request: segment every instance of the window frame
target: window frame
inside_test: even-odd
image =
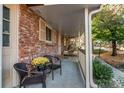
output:
[[[46,43],[51,45],[53,42],[54,44],[53,39],[53,35],[54,29],[49,25],[41,18],[39,18],[39,41],[42,41]],[[49,38],[47,41],[46,28],[50,29],[51,31],[51,36],[50,39],[51,37],[50,41]],[[49,36],[48,35],[48,37],[49,37]]]

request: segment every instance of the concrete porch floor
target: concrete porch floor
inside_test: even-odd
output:
[[[85,82],[82,78],[79,70],[78,65],[75,60],[75,58],[74,58],[70,57],[72,58],[67,58],[62,60],[62,75],[60,75],[60,71],[59,69],[54,72],[54,79],[53,81],[51,76],[53,75],[50,74],[47,76],[46,83],[47,88],[84,88],[85,86]],[[35,84],[37,85],[31,85],[27,87],[29,88],[41,88],[42,86],[42,84]]]

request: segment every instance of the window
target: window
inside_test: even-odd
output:
[[[45,41],[47,43],[53,43],[53,41],[55,38],[53,37],[56,37],[52,30],[50,28],[46,23],[45,21],[40,18],[39,21],[39,40],[41,41]],[[55,42],[54,41],[54,43],[55,43]]]
[[[52,41],[52,39],[51,28],[50,30],[47,26],[46,28],[46,40],[51,41]]]
[[[10,46],[10,9],[4,6],[3,7],[3,46],[6,47]]]

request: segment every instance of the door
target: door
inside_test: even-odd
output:
[[[17,5],[14,5],[11,4],[7,5],[3,5],[3,17],[2,19],[3,23],[2,21],[3,26],[2,31],[2,87],[11,87],[15,86],[14,83],[17,84],[14,82],[18,81],[16,80],[16,76],[13,66],[13,64],[17,62],[18,56],[18,14],[17,14],[18,12]]]
[[[2,33],[3,37],[2,35],[3,39],[3,43],[2,41],[3,50],[2,48],[3,52],[2,55],[3,59],[2,66],[2,72],[3,70],[2,77],[3,85],[1,86],[6,87],[10,87],[11,83],[10,85],[11,81],[10,83],[11,79],[10,65],[11,61],[11,32],[10,28],[11,30],[10,26],[11,28],[10,24],[11,26],[11,21],[10,12],[11,12],[9,7],[8,7],[4,5],[3,6],[3,21],[2,19],[3,23],[3,32]]]

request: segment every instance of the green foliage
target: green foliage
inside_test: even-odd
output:
[[[105,65],[104,65],[97,60],[95,59],[93,62],[93,71],[94,79],[96,84],[101,87],[105,87],[109,86],[112,80],[113,74],[111,73],[113,73],[111,68]]]
[[[115,6],[114,10],[110,8],[114,6],[110,5],[103,5],[102,7],[102,11],[97,14],[96,15],[93,19],[92,28],[93,26],[93,40],[109,41],[110,41],[114,40],[118,42],[119,44],[124,42],[124,15],[123,17],[124,13],[123,11],[124,9],[122,8],[118,9],[118,11],[115,10],[117,10]]]

